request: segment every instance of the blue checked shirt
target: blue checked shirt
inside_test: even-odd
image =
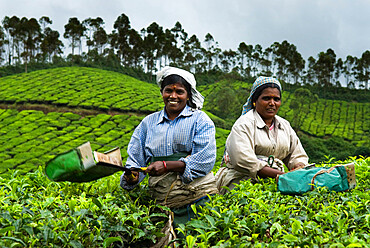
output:
[[[203,112],[199,110],[193,111],[187,105],[176,119],[172,121],[167,116],[166,112],[162,110],[145,117],[135,130],[132,136],[127,149],[128,157],[126,164],[127,168],[140,167],[145,167],[152,157],[163,156],[168,156],[178,152],[186,152],[192,155],[179,159],[186,164],[184,173],[180,177],[184,183],[189,183],[195,179],[206,175],[212,170],[215,162],[216,156],[215,126],[211,119]],[[122,174],[121,179],[121,186],[126,189],[132,189],[136,185],[128,185]],[[145,178],[145,174],[140,172],[139,183]]]

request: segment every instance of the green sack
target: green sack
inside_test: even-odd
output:
[[[109,161],[105,162],[102,162],[97,159],[94,159],[94,154],[91,149],[90,143],[87,142],[82,145],[74,149],[72,149],[64,153],[58,155],[47,163],[45,167],[45,173],[48,178],[53,181],[87,182],[92,181],[114,174],[115,172],[124,170],[122,163],[120,151],[118,147],[104,153],[111,158],[115,158],[121,166],[110,164]]]
[[[292,194],[290,195],[302,194],[312,190],[316,187],[326,187],[330,190],[338,192],[348,190],[354,188],[356,185],[354,163],[343,165],[338,165],[330,168],[326,167],[308,167],[296,170],[280,175],[277,179],[277,190],[284,194]]]

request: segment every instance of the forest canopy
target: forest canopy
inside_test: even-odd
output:
[[[306,62],[295,46],[287,41],[276,42],[265,48],[258,44],[248,44],[242,41],[236,50],[222,50],[209,32],[203,39],[193,35],[189,35],[183,28],[180,22],[176,22],[173,28],[165,29],[155,22],[138,31],[131,27],[129,16],[122,14],[115,21],[111,33],[106,33],[104,20],[99,17],[82,20],[72,16],[65,25],[63,35],[51,28],[52,22],[50,17],[44,16],[39,19],[13,16],[3,18],[0,27],[0,66],[23,65],[26,72],[29,64],[41,63],[46,64],[65,62],[101,64],[110,67],[122,66],[136,69],[151,74],[166,65],[177,66],[199,74],[232,73],[244,78],[252,78],[260,75],[274,76],[285,82],[295,85],[308,85],[318,87],[339,87],[344,86],[348,88],[368,89],[370,66],[370,51],[364,51],[360,58],[349,55],[345,58],[338,58],[332,48],[309,57]],[[61,36],[67,40],[66,44],[62,41]]]

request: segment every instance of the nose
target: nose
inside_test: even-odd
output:
[[[177,94],[174,90],[172,93],[171,91],[170,98],[177,98]]]

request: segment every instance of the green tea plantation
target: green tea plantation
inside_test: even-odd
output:
[[[45,164],[59,154],[90,141],[93,150],[104,152],[116,146],[120,147],[123,160],[127,158],[126,148],[134,129],[146,115],[164,108],[157,85],[146,83],[119,73],[90,68],[66,67],[42,70],[0,78],[0,247],[151,247],[163,234],[162,230],[168,221],[167,208],[159,205],[148,195],[147,180],[143,181],[140,186],[129,192],[122,189],[119,185],[120,172],[90,183],[51,182],[44,174]],[[337,193],[319,187],[310,192],[298,196],[284,195],[277,191],[275,180],[265,179],[256,184],[245,181],[225,195],[213,195],[205,207],[193,208],[198,216],[177,230],[185,236],[176,240],[177,247],[370,247],[370,158],[362,156],[349,156],[341,161],[323,156],[318,166],[332,166],[336,164],[355,162],[357,187],[350,191]],[[304,107],[299,124],[303,133],[320,138],[334,136],[349,140],[356,146],[367,146],[369,142],[369,103],[357,103],[319,99]],[[221,116],[208,97],[226,82],[219,82],[212,85],[198,88],[206,98],[205,111],[216,124],[217,160],[213,173],[218,171],[226,139],[232,124],[232,119]],[[286,92],[280,114],[292,122],[295,114],[288,106],[295,96]],[[249,84],[235,81],[232,85],[234,91],[240,91],[239,99],[244,98],[250,88]]]

